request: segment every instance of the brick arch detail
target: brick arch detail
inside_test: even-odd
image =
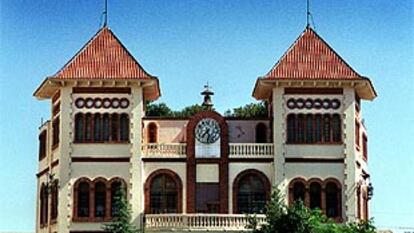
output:
[[[127,187],[124,179],[120,177],[114,177],[110,179],[103,177],[97,177],[93,179],[93,180],[87,177],[79,177],[75,182],[73,188],[73,207],[72,218],[74,222],[95,222],[110,221],[111,219],[110,213],[111,207],[111,186],[112,182],[119,181],[123,184],[125,188]],[[78,188],[80,183],[85,182],[89,184],[89,217],[77,217],[78,199]],[[101,182],[105,184],[106,189],[105,212],[105,217],[94,217],[95,203],[95,186],[97,182]]]
[[[309,195],[310,184],[314,182],[319,183],[321,186],[321,190],[322,212],[326,214],[326,185],[329,183],[334,183],[338,189],[338,208],[339,216],[334,219],[337,222],[341,222],[343,221],[342,216],[342,185],[340,181],[336,178],[331,177],[323,179],[319,178],[314,178],[306,179],[303,177],[299,177],[292,179],[289,183],[289,205],[293,205],[293,185],[297,182],[303,183],[305,186],[305,197],[304,204],[307,206],[311,205],[310,204],[310,193]]]
[[[151,186],[153,179],[157,177],[158,175],[165,174],[171,177],[174,181],[176,185],[177,189],[177,211],[178,213],[182,213],[182,183],[181,179],[178,174],[173,171],[169,169],[158,169],[150,174],[147,178],[144,185],[144,211],[146,214],[150,214],[150,192]]]
[[[228,144],[229,140],[228,135],[228,126],[226,120],[218,112],[207,110],[198,113],[190,118],[186,128],[187,140],[187,168],[186,166],[187,180],[186,193],[187,213],[195,213],[196,211],[195,204],[196,196],[196,164],[205,163],[218,164],[219,168],[219,192],[220,208],[219,212],[222,214],[228,213],[228,163],[228,156],[229,148]],[[194,132],[196,124],[204,118],[211,118],[217,121],[220,127],[221,132],[220,147],[220,158],[216,159],[195,159],[195,137]]]
[[[239,183],[241,179],[248,175],[252,175],[256,176],[260,179],[263,184],[265,188],[265,196],[267,200],[270,200],[271,188],[271,184],[267,176],[262,172],[258,170],[254,169],[249,169],[241,172],[237,175],[233,182],[233,196],[232,194],[233,202],[232,200],[233,206],[233,213],[236,214],[238,213],[238,206],[237,199],[238,193]]]

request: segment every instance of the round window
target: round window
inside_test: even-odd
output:
[[[111,102],[109,98],[104,98],[103,101],[103,107],[105,108],[109,108],[111,106]]]
[[[313,105],[314,108],[317,109],[321,109],[322,105],[322,100],[320,99],[315,99]]]
[[[120,106],[120,102],[118,98],[113,98],[112,101],[112,107],[114,108],[118,108]]]
[[[329,109],[331,105],[331,101],[328,99],[324,99],[322,103],[322,107],[325,109]]]
[[[291,109],[295,108],[295,100],[291,98],[291,100],[290,98],[287,102],[287,106],[290,110]]]
[[[120,104],[121,108],[127,108],[129,105],[129,100],[125,98],[123,98],[120,100]]]
[[[300,109],[302,109],[304,106],[304,101],[305,103],[304,99],[300,98],[296,101],[296,107]]]
[[[94,105],[94,100],[91,98],[87,98],[86,101],[86,107],[88,108],[92,108]]]
[[[95,108],[101,108],[103,103],[102,104],[102,99],[100,98],[96,98],[94,104]]]
[[[78,98],[77,100],[76,98],[75,104],[77,108],[83,108],[85,105],[85,100],[82,98]]]

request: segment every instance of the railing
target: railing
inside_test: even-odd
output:
[[[146,144],[142,144],[142,151],[144,156],[152,157],[156,157],[158,156],[162,157],[181,156],[185,156],[186,154],[186,143],[168,143],[164,144],[154,143],[150,143]]]
[[[260,157],[273,157],[274,153],[274,148],[273,143],[230,143],[229,146],[230,153],[229,156],[232,157],[236,157],[247,158],[251,157],[255,158]]]
[[[208,230],[223,231],[240,230],[244,230],[248,224],[248,220],[246,215],[240,214],[146,214],[145,217],[145,227],[146,231],[178,230],[185,230],[183,229],[192,230],[201,230],[205,229]],[[265,215],[256,215],[257,220],[259,225],[265,224]]]
[[[272,143],[229,143],[229,156],[235,158],[272,158],[274,154],[274,147]],[[143,144],[142,147],[143,157],[186,157],[186,143],[149,143],[147,144]]]

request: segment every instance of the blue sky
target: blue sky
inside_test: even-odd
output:
[[[256,78],[267,73],[285,51],[305,28],[306,21],[305,0],[240,0],[236,1],[202,0],[109,1],[109,26],[148,72],[159,77],[162,90],[162,100],[175,109],[203,101],[199,93],[208,80],[215,92],[213,100],[219,112],[254,101],[251,94]],[[370,171],[375,189],[370,211],[378,226],[397,226],[414,227],[414,176],[413,133],[414,51],[414,6],[411,0],[400,1],[379,0],[371,1],[349,0],[345,1],[323,0],[312,0],[311,5],[316,31],[358,72],[371,78],[380,97],[373,102],[364,102],[362,107],[369,136]],[[0,145],[1,151],[0,176],[2,180],[0,191],[0,231],[33,231],[35,210],[35,174],[37,170],[37,134],[41,119],[50,118],[49,101],[38,102],[31,95],[46,76],[54,74],[99,30],[103,0],[74,0],[56,1],[2,0],[0,4]]]

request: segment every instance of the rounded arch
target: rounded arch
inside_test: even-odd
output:
[[[114,183],[116,182],[120,182],[123,186],[125,188],[127,188],[127,184],[125,180],[123,178],[119,177],[113,177],[108,181],[108,185],[110,186]]]
[[[145,201],[145,213],[150,214],[151,212],[151,186],[155,178],[159,177],[160,175],[164,175],[170,178],[174,181],[177,194],[177,198],[176,202],[177,208],[177,213],[181,213],[182,211],[182,182],[178,174],[177,175],[174,171],[167,169],[160,169],[151,173],[146,180],[144,185]]]
[[[328,178],[324,180],[325,201],[324,199],[324,201],[326,210],[325,210],[327,217],[330,217],[336,219],[339,221],[343,220],[342,219],[342,185],[340,181],[338,179],[334,178]]]
[[[298,198],[302,199],[302,200],[306,206],[308,199],[306,194],[308,189],[308,184],[305,178],[301,177],[297,177],[297,178],[292,179],[289,184],[289,204],[292,205]]]
[[[127,184],[123,178],[119,177],[112,177],[108,182],[108,197],[110,201],[110,203],[108,207],[108,216],[114,217],[119,209],[116,203],[116,196],[118,191],[123,191],[123,195],[127,198],[128,197],[127,192],[128,192],[127,185]]]
[[[270,200],[271,184],[267,176],[262,172],[255,169],[249,169],[241,172],[237,175],[233,182],[233,213],[239,213],[240,205],[239,200],[240,182],[245,178],[249,176],[253,176],[258,178],[262,184],[264,189],[264,197],[265,201],[266,201]]]
[[[74,220],[88,219],[88,218],[92,216],[91,209],[93,208],[90,208],[91,198],[92,194],[91,189],[93,187],[93,183],[89,178],[85,177],[80,177],[82,178],[78,178],[74,184],[73,195],[74,198],[73,203],[73,216]],[[81,184],[87,184],[87,199],[83,200],[82,201],[88,202],[86,203],[85,204],[85,210],[80,210],[79,207],[81,201],[79,199],[81,194],[80,195],[81,190],[82,192],[86,191],[82,189],[86,188],[86,187],[81,187],[80,188]],[[87,211],[82,214],[78,214],[83,211]]]
[[[92,189],[98,182],[104,183],[106,188],[108,188],[108,180],[106,178],[102,177],[98,177],[94,178],[91,182],[93,185]]]
[[[323,196],[323,181],[319,178],[313,178],[309,179],[307,183],[308,183],[309,197],[309,203],[307,203],[307,206],[312,209],[316,209],[317,208],[321,210],[324,210]]]
[[[107,202],[108,183],[106,178],[100,177],[98,177],[93,180],[92,194],[93,198],[92,199],[93,203],[94,217],[99,217],[101,218],[106,216],[107,208],[108,200]]]

